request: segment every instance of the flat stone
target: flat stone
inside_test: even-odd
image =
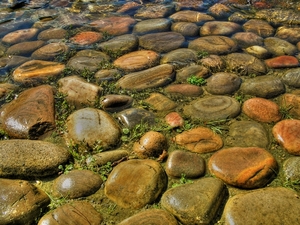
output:
[[[224,201],[226,201],[228,194],[226,187],[222,181],[215,178],[209,177],[197,180],[190,184],[186,184],[167,190],[163,195],[161,201],[162,206],[168,211],[172,213],[182,224],[213,224],[217,220],[218,212],[222,209],[222,205]]]
[[[264,38],[269,37],[274,35],[275,31],[275,29],[267,22],[263,20],[257,19],[251,19],[244,23],[243,26],[244,31],[249,32],[255,33],[256,34]]]
[[[50,28],[45,30],[44,30],[39,33],[37,38],[40,40],[47,41],[53,39],[62,39],[66,38],[67,34],[67,30],[66,30],[62,28]]]
[[[139,209],[143,207],[147,204],[153,203],[162,193],[165,189],[167,185],[167,177],[163,169],[159,163],[153,160],[147,159],[134,159],[132,160],[126,161],[119,164],[115,167],[109,175],[105,185],[105,194],[109,199],[113,201],[118,205],[125,208]]]
[[[283,170],[284,176],[286,180],[287,181],[294,182],[298,182],[300,178],[300,157],[291,157],[284,161],[283,166]]]
[[[75,44],[79,45],[83,45],[84,46],[94,44],[98,42],[103,38],[103,34],[98,32],[90,31],[85,31],[77,34],[71,38],[69,40]]]
[[[282,27],[277,28],[276,32],[275,37],[285,40],[293,44],[297,44],[298,41],[299,43],[300,37],[300,28],[298,27],[280,26]]]
[[[220,72],[214,74],[207,79],[207,84],[205,88],[209,93],[217,95],[221,95],[232,94],[238,90],[242,82],[242,79],[237,75],[233,73]]]
[[[73,201],[70,203],[65,204],[46,214],[39,220],[38,225],[51,224],[63,225],[64,224],[68,221],[67,223],[72,224],[82,225],[91,224],[99,224],[103,221],[103,217],[102,216],[90,203],[83,201]]]
[[[53,175],[59,172],[58,166],[66,164],[68,162],[70,155],[69,151],[65,148],[59,146],[48,142],[33,140],[29,140],[13,139],[11,140],[5,140],[0,142],[0,166],[1,164],[0,175],[1,177],[16,178],[33,178],[44,177],[48,176]]]
[[[210,21],[215,20],[213,17],[204,13],[199,12],[191,10],[182,10],[184,11],[179,11],[171,15],[170,17],[173,21],[178,22],[191,22],[199,24],[203,23],[207,21]]]
[[[300,135],[299,131],[300,127],[300,120],[296,120],[286,119],[276,123],[272,130],[273,135],[277,142],[289,153],[293,155],[300,155]]]
[[[36,219],[38,219],[41,213],[41,210],[45,210],[50,202],[50,200],[46,193],[27,181],[22,180],[18,180],[2,179],[1,177],[0,182],[1,189],[0,190],[1,199],[0,202],[0,215],[1,213],[0,222],[2,224],[23,224],[25,225],[34,224]]]
[[[215,18],[220,19],[225,19],[226,17],[226,19],[233,13],[232,9],[228,6],[224,4],[218,3],[215,4],[208,9],[209,16],[210,15],[211,15]]]
[[[50,43],[46,45],[45,45],[33,52],[31,56],[33,58],[31,59],[47,60],[51,61],[60,56],[62,56],[68,53],[69,52],[69,48],[66,44],[62,43]]]
[[[173,109],[176,108],[177,104],[169,98],[162,94],[158,93],[153,93],[151,94],[150,94],[149,98],[145,99],[144,101],[153,107],[155,110],[160,111],[168,111]]]
[[[172,24],[171,29],[172,31],[177,32],[181,34],[186,37],[194,37],[198,35],[199,35],[199,28],[195,23],[189,22],[176,22]]]
[[[23,42],[13,45],[7,49],[6,53],[9,55],[16,55],[25,56],[29,56],[36,50],[43,46],[46,43],[43,41],[38,40],[40,41],[31,41]]]
[[[102,69],[98,71],[97,71],[94,76],[96,83],[99,83],[103,81],[112,81],[117,80],[117,77],[121,77],[123,75],[121,71],[117,69]]]
[[[127,159],[129,155],[129,152],[126,150],[118,149],[116,150],[106,151],[95,154],[90,157],[87,158],[86,162],[88,165],[97,166],[103,166],[107,164],[108,163],[112,164],[121,160],[121,161]]]
[[[37,87],[27,89],[20,94],[19,97],[2,107],[1,117],[2,123],[2,127],[9,136],[13,138],[32,139],[37,139],[41,135],[55,127],[54,108],[54,101],[53,90],[51,86],[47,85],[42,85]]]
[[[280,106],[282,109],[286,109],[288,114],[292,116],[292,117],[296,119],[300,119],[300,95],[296,94],[294,94],[286,93],[286,94],[281,95]]]
[[[278,56],[270,59],[266,59],[265,62],[266,65],[271,68],[284,68],[297,67],[299,66],[299,62],[297,58],[293,56],[289,56],[283,55],[285,56]]]
[[[299,224],[299,217],[297,213],[300,209],[299,197],[297,193],[293,190],[281,187],[269,187],[267,188],[260,189],[244,194],[239,194],[229,199],[225,206],[223,214],[223,220],[225,224],[258,224],[256,223],[267,225]]]
[[[172,14],[175,10],[175,8],[174,4],[154,4],[152,5],[150,4],[145,7],[143,7],[137,11],[134,15],[135,18],[144,19],[150,19],[161,18],[165,18]],[[159,0],[155,3],[159,3],[161,1]]]
[[[234,33],[241,31],[242,27],[238,24],[233,22],[227,21],[211,21],[204,23],[204,24],[200,29],[200,36],[207,36],[216,35],[229,36],[233,34]]]
[[[289,86],[291,87],[300,88],[300,68],[296,68],[294,69],[290,69],[287,71],[285,73],[282,78],[283,82]]]
[[[168,93],[174,95],[180,95],[192,97],[197,97],[203,94],[203,90],[202,87],[196,85],[186,84],[170,84],[172,85],[168,85],[164,90]]]
[[[278,166],[276,161],[272,154],[262,148],[254,147],[233,147],[220,150],[213,154],[209,160],[208,167],[211,173],[217,177],[221,179],[228,184],[236,187],[248,189],[259,188],[263,187],[269,183],[273,179],[277,173]]]
[[[298,51],[296,46],[292,44],[285,40],[275,37],[269,37],[264,39],[264,44],[267,50],[273,54],[274,56],[289,55],[293,55]]]
[[[176,71],[176,81],[186,83],[188,78],[192,76],[190,75],[193,75],[199,78],[206,78],[210,76],[210,71],[205,66],[201,65],[195,65],[191,64],[193,65],[186,66],[181,69]]]
[[[34,39],[37,35],[39,31],[37,28],[30,28],[28,29],[23,29],[14,31],[7,34],[2,38],[2,42],[6,44],[13,45],[22,42],[26,41],[30,41]]]
[[[274,102],[273,101],[262,98],[253,98],[246,100],[243,104],[242,108],[242,112],[246,114],[250,118],[259,122],[264,122],[269,123],[274,122],[278,122],[282,117],[279,106]]]
[[[165,169],[168,176],[180,178],[183,174],[187,178],[197,178],[205,174],[205,160],[198,154],[190,152],[188,152],[180,150],[174,150],[176,151],[171,152],[166,162],[166,166]]]
[[[245,48],[256,45],[260,46],[263,45],[263,38],[260,36],[254,33],[250,32],[237,32],[232,36],[232,40],[233,39],[237,42],[239,47],[241,48]]]
[[[260,59],[265,59],[270,57],[271,55],[271,53],[265,48],[261,46],[253,45],[255,46],[251,46],[243,50],[247,53],[254,56],[255,57],[259,58]]]
[[[196,63],[197,61],[197,52],[191,49],[184,48],[180,48],[175,50],[174,50],[167,53],[161,58],[160,63],[163,64],[171,64],[175,66],[177,67],[175,68],[181,68],[185,66],[189,65],[192,63]]]
[[[199,127],[186,131],[185,131],[177,135],[173,138],[173,141],[177,144],[182,146],[190,151],[198,153],[204,153],[211,152],[215,151],[219,149],[223,146],[223,141],[221,137],[210,129],[205,127]]]
[[[131,107],[133,103],[133,98],[127,95],[106,95],[101,98],[100,103],[104,110],[113,113],[118,112]]]
[[[163,18],[155,18],[157,19],[152,19],[144,20],[135,24],[133,28],[133,33],[140,35],[146,34],[149,33],[164,32],[169,31],[171,26],[171,22],[169,19]]]
[[[135,2],[127,2],[121,6],[117,11],[119,13],[125,14],[126,15],[130,15],[135,13],[136,11],[137,10],[143,6],[139,3]]]
[[[209,56],[204,58],[200,60],[199,60],[201,64],[205,67],[209,69],[209,71],[214,72],[224,72],[221,70],[224,70],[225,66],[226,66],[224,61],[220,56],[216,55],[209,55]]]

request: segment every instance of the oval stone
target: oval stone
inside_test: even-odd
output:
[[[81,32],[77,34],[71,38],[70,37],[70,41],[74,43],[74,44],[81,45],[90,45],[95,43],[99,41],[103,38],[103,35],[101,33],[92,31],[84,31],[86,32]]]
[[[206,22],[200,29],[200,36],[207,36],[218,35],[229,36],[233,34],[234,33],[241,31],[242,27],[238,24],[233,22],[225,21],[208,21],[210,22]]]
[[[199,12],[191,10],[183,10],[175,13],[170,16],[171,19],[176,22],[191,22],[195,23],[200,24],[206,21],[210,21],[215,20],[213,17],[204,13]]]
[[[163,18],[159,18],[155,19],[150,19],[141,21],[134,25],[133,29],[133,33],[136,33],[137,35],[141,35],[149,33],[164,32],[169,31],[171,26],[171,22],[169,19]]]
[[[275,37],[269,37],[264,39],[264,44],[267,50],[275,56],[286,55],[293,55],[298,51],[296,46],[292,44],[285,40]]]
[[[261,46],[253,45],[255,46],[251,46],[243,50],[247,53],[256,57],[260,59],[265,59],[270,57],[271,55],[271,53],[265,48]]]
[[[236,74],[223,72],[219,72],[214,74],[207,79],[207,84],[205,88],[209,93],[218,95],[222,95],[231,94],[238,90],[242,81],[242,79],[238,76]]]
[[[37,38],[40,40],[47,41],[53,39],[62,39],[66,38],[67,34],[67,30],[66,30],[62,28],[50,28],[45,30],[44,30],[39,33]]]
[[[300,68],[295,68],[297,69],[291,69],[287,71],[286,72],[283,76],[282,79],[284,83],[292,87],[299,88],[300,88]]]
[[[237,32],[239,33],[235,33],[232,37],[238,44],[240,48],[245,48],[256,45],[260,46],[263,45],[263,38],[254,33],[250,32]]]
[[[263,20],[257,19],[251,19],[244,23],[243,25],[243,29],[247,32],[251,32],[256,34],[264,38],[269,37],[274,35],[275,31],[275,29],[267,22]]]
[[[297,58],[293,56],[289,56],[283,55],[284,56],[280,56],[273,58],[265,60],[265,63],[268,67],[273,68],[284,68],[297,67],[299,66],[299,62]]]
[[[43,41],[38,40],[40,41],[33,41],[23,42],[13,45],[7,49],[6,54],[11,55],[29,56],[36,50],[43,46],[46,43]]]
[[[69,48],[66,44],[62,43],[50,43],[38,49],[32,53],[31,57],[34,59],[45,60],[49,60],[49,61],[53,60],[57,57],[67,54],[69,52]]]
[[[200,63],[207,68],[212,72],[221,72],[225,67],[225,63],[223,59],[220,56],[216,55],[209,55],[209,56],[204,58],[200,60]]]
[[[197,61],[197,54],[194,50],[185,48],[180,48],[167,53],[161,58],[160,63],[162,64],[166,64],[168,63],[173,65],[177,67],[175,68],[180,68],[184,66],[188,65],[192,63],[196,63]]]
[[[191,37],[197,36],[199,33],[199,28],[195,23],[187,22],[176,22],[172,24],[171,29],[172,31],[180,33],[184,36]]]
[[[178,81],[181,83],[186,83],[188,78],[192,76],[190,75],[193,75],[199,78],[206,78],[210,76],[210,73],[209,69],[202,65],[195,65],[191,64],[193,65],[186,66],[181,69],[176,71],[176,81]]]
[[[153,93],[151,94],[150,94],[149,98],[145,99],[145,102],[152,106],[153,108],[154,109],[158,111],[163,111],[174,110],[172,109],[176,108],[177,104],[169,98],[162,94],[158,93]]]
[[[172,128],[178,127],[182,127],[184,124],[184,120],[179,113],[175,112],[171,112],[167,114],[164,119],[165,119],[166,123]]]
[[[203,94],[203,90],[200,86],[188,84],[170,84],[172,85],[168,85],[164,90],[168,93],[174,95],[180,95],[192,97],[197,97]]]
[[[133,103],[133,98],[129,96],[125,95],[106,95],[102,97],[100,103],[104,110],[112,113],[121,111],[123,110],[131,107]]]
[[[233,147],[231,148],[223,149],[213,154],[209,160],[208,165],[210,172],[228,184],[238,187],[247,189],[258,188],[264,187],[266,185],[274,178],[277,173],[278,166],[276,161],[274,157],[269,152],[262,148],[254,147]]]
[[[276,37],[287,41],[294,44],[298,44],[296,43],[299,42],[300,38],[300,29],[299,27],[295,27],[284,26],[277,28],[277,30],[275,36]]]
[[[88,165],[97,166],[103,166],[107,164],[108,163],[112,164],[116,162],[117,163],[122,161],[128,158],[129,154],[130,153],[126,150],[123,150],[122,149],[118,150],[106,151],[95,154],[90,157],[87,158],[86,162]]]
[[[37,28],[30,28],[26,29],[23,29],[14,31],[7,34],[2,38],[2,42],[3,42],[10,45],[16,44],[21,42],[33,40],[37,35],[39,31]]]
[[[286,110],[287,115],[285,116],[292,116],[292,118],[299,119],[300,119],[300,95],[296,94],[292,94],[286,93],[281,96],[280,105],[281,109]]]
[[[160,0],[157,2],[158,4],[150,4],[145,7],[143,7],[137,11],[135,15],[134,16],[135,18],[144,19],[162,18],[166,18],[167,17],[175,11],[175,6],[171,4],[159,4],[161,2]],[[142,3],[143,5],[143,2]]]

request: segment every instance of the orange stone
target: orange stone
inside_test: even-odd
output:
[[[297,58],[293,56],[292,56],[282,55],[284,56],[280,56],[273,58],[265,60],[265,62],[268,67],[275,68],[282,68],[295,67],[299,66],[299,62]]]
[[[179,113],[175,112],[172,112],[170,113],[165,116],[165,120],[168,125],[173,128],[178,127],[180,127],[184,125],[184,120]]]
[[[97,32],[89,31],[85,31],[87,32],[82,32],[75,35],[74,37],[70,38],[71,41],[76,44],[81,45],[90,45],[95,43],[101,40],[103,36],[101,33]]]

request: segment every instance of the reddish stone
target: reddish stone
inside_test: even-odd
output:
[[[283,120],[279,122],[273,127],[272,132],[275,138],[279,143],[279,144],[285,148],[288,153],[295,155],[300,155],[300,120],[293,120],[287,119],[289,120]]]
[[[179,113],[175,112],[172,112],[170,113],[165,116],[165,120],[168,125],[173,128],[178,127],[180,127],[184,125],[184,120]]]
[[[260,122],[276,122],[280,120],[282,116],[281,115],[279,110],[279,106],[276,103],[266,99],[262,98],[252,98],[250,99],[245,101],[242,108],[243,113],[244,113],[250,118]]]
[[[75,35],[74,37],[70,38],[71,41],[76,44],[81,45],[90,45],[95,43],[101,40],[103,36],[101,33],[90,31],[85,31],[87,32],[82,32]]]
[[[124,13],[126,12],[135,10],[142,7],[142,5],[136,2],[128,2],[126,3],[122,6],[121,7],[117,12],[120,13]]]
[[[268,67],[275,68],[282,68],[295,67],[299,66],[299,62],[297,58],[293,56],[289,56],[285,55],[284,56],[280,56],[273,58],[265,60],[265,62]]]

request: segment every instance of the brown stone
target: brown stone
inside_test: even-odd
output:
[[[239,89],[241,82],[242,84],[242,79],[237,75],[233,73],[220,72],[214,74],[207,79],[207,84],[205,88],[209,93],[217,95],[221,95],[232,94]]]
[[[244,48],[256,45],[260,46],[263,45],[263,38],[254,33],[250,32],[237,32],[239,33],[235,33],[232,37],[232,39],[236,40],[239,46],[239,47]]]
[[[137,23],[133,28],[133,33],[140,35],[149,33],[164,32],[165,32],[170,30],[171,22],[169,19],[163,18],[154,18],[156,19],[151,19],[143,20]]]
[[[289,56],[285,55],[284,56],[280,56],[273,58],[265,60],[266,65],[271,68],[284,68],[297,67],[299,66],[299,62],[297,58],[293,56]]]
[[[241,31],[241,26],[238,24],[233,22],[225,21],[208,21],[210,22],[206,22],[200,29],[200,36],[205,36],[218,35],[229,36],[233,34],[234,33]]]
[[[37,28],[31,28],[27,29],[23,29],[14,31],[7,34],[2,38],[2,42],[6,43],[11,45],[16,44],[21,42],[33,40],[37,35],[39,31]]]
[[[58,57],[61,56],[65,55],[69,52],[69,48],[66,44],[62,43],[50,43],[40,48],[33,52],[31,56],[33,58],[31,59],[48,60],[53,60]]]
[[[282,39],[294,44],[298,44],[296,43],[299,42],[300,38],[300,28],[298,27],[280,26],[282,27],[277,28],[276,32],[275,37]]]
[[[51,39],[62,39],[66,38],[67,34],[67,30],[66,30],[62,28],[50,28],[46,30],[40,32],[37,38],[40,40],[47,41]]]
[[[245,23],[244,23],[243,27],[246,32],[251,32],[256,34],[264,38],[269,37],[274,35],[275,29],[267,22],[263,20],[257,19],[250,19],[250,20]]]
[[[199,96],[203,94],[203,90],[200,86],[188,84],[170,84],[172,85],[168,85],[165,89],[166,92],[172,94],[177,94],[186,96],[195,97]]]
[[[289,115],[296,119],[300,119],[300,95],[293,94],[287,93],[281,96],[280,104],[281,108],[286,110],[287,115],[285,116],[289,116]]]
[[[97,32],[89,31],[84,31],[86,32],[81,32],[77,34],[71,38],[70,37],[70,41],[74,43],[74,44],[83,45],[90,45],[95,43],[99,41],[103,38],[103,35],[101,33]]]
[[[6,52],[9,55],[15,55],[26,56],[30,56],[30,54],[36,50],[44,45],[46,43],[43,41],[31,41],[27,42],[22,42],[14,45],[8,48]]]
[[[199,28],[195,23],[189,22],[176,22],[172,24],[171,29],[172,31],[180,33],[184,36],[193,37],[199,35]]]
[[[275,37],[269,37],[264,39],[264,45],[267,50],[271,53],[276,56],[287,55],[295,55],[297,51],[298,51],[296,46],[292,44],[285,40]]]
[[[189,22],[198,23],[202,23],[206,21],[210,21],[215,20],[213,17],[204,13],[199,12],[190,10],[183,10],[175,13],[170,16],[171,19],[176,22]]]
[[[160,111],[164,111],[173,110],[175,107],[176,109],[177,104],[169,98],[163,95],[164,94],[157,93],[153,93],[151,94],[150,94],[149,98],[145,99],[145,102],[153,107],[155,110]]]
[[[188,78],[192,75],[196,76],[198,78],[205,78],[209,77],[210,73],[209,69],[202,65],[188,65],[190,66],[186,66],[181,69],[176,71],[176,81],[178,81],[181,83],[186,83]]]
[[[123,110],[131,107],[133,103],[133,98],[127,95],[106,95],[102,97],[100,103],[104,110],[112,113],[121,111]]]

